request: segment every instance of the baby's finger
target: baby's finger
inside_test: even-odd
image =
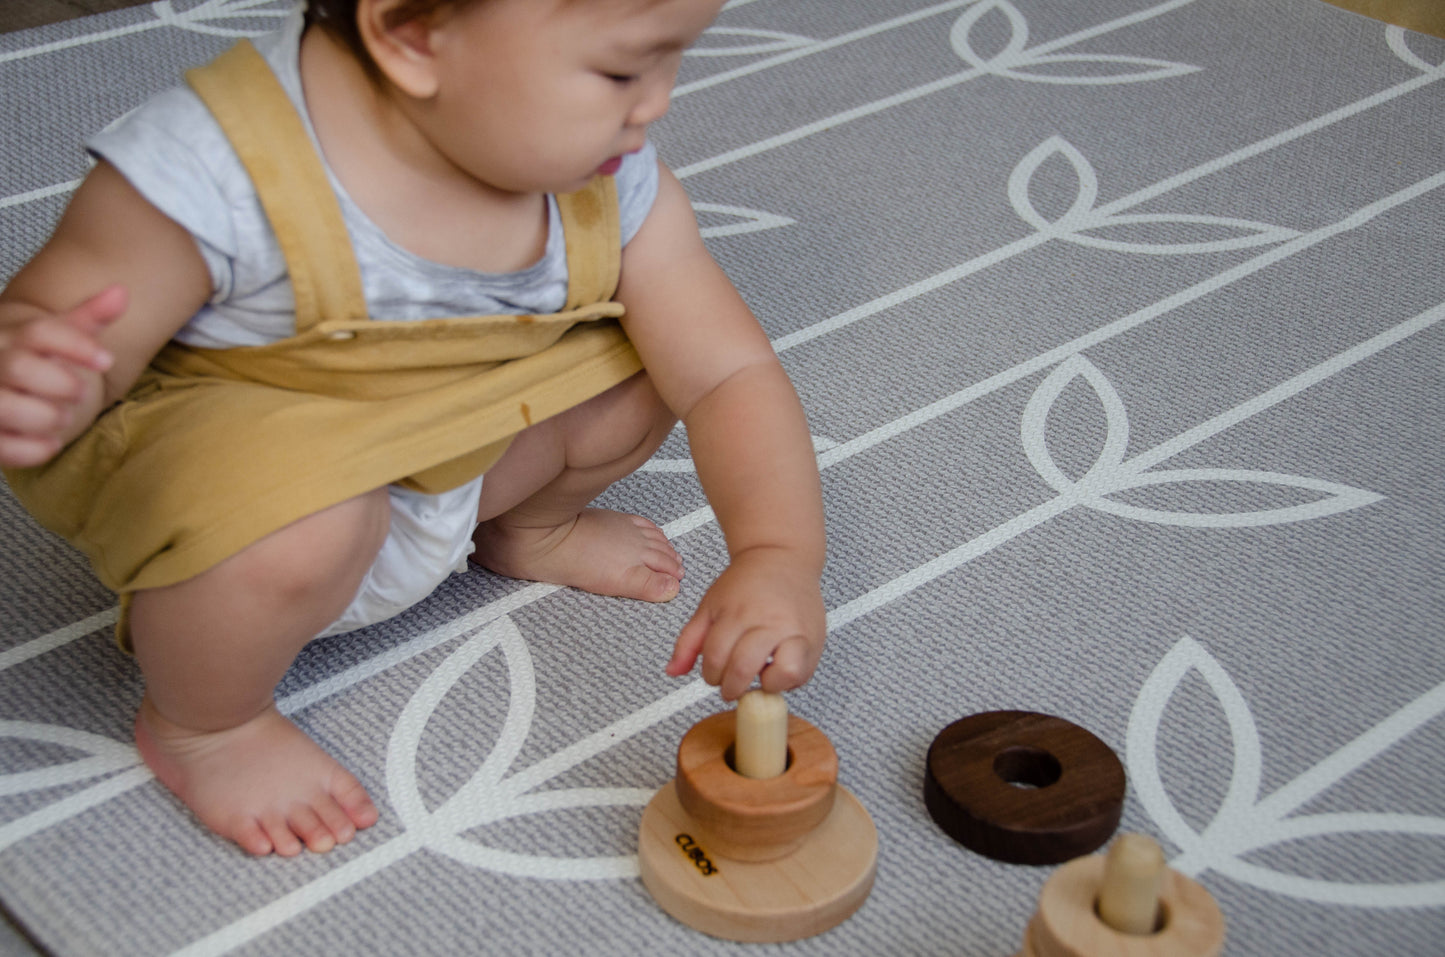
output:
[[[92,336],[97,334],[124,313],[128,303],[128,293],[125,287],[117,283],[107,287],[61,316],[67,324]]]
[[[52,458],[61,447],[59,439],[0,433],[0,467],[9,468],[24,468],[41,465]]]
[[[54,319],[36,321],[16,330],[10,351],[24,351],[57,358],[102,372],[106,371],[113,363],[113,356],[97,342],[94,333],[65,321],[65,316]]]
[[[70,422],[72,415],[68,408],[40,398],[9,390],[0,390],[0,430],[9,435],[21,437],[54,437]]]
[[[812,673],[815,666],[808,642],[801,637],[795,637],[784,642],[774,650],[771,661],[761,672],[760,683],[763,690],[774,693],[789,691],[801,686]]]
[[[763,671],[775,647],[776,633],[767,628],[752,628],[741,635],[734,643],[727,658],[724,671],[719,682],[721,696],[725,700],[730,701],[740,697]]]
[[[0,354],[0,387],[29,395],[51,400],[72,402],[79,401],[83,394],[83,383],[67,363],[49,355],[43,355],[27,350],[8,350]]]
[[[684,627],[676,640],[672,656],[664,670],[668,676],[679,677],[691,671],[704,645],[710,625],[710,617],[700,610]]]
[[[707,683],[716,686],[722,686],[732,671],[737,645],[743,634],[743,629],[738,623],[726,620],[720,620],[713,623],[702,651],[701,675]],[[731,700],[736,694],[730,697],[725,690],[723,696],[725,700]]]

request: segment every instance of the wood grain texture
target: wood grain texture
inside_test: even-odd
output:
[[[1160,929],[1149,935],[1130,935],[1115,930],[1100,919],[1094,906],[1103,880],[1105,865],[1104,855],[1092,855],[1071,861],[1048,879],[1041,892],[1037,911],[1026,928],[1023,945],[1018,957],[1216,957],[1222,952],[1225,938],[1225,920],[1213,898],[1201,885],[1175,871],[1165,870],[1161,883],[1160,900],[1161,918]]]
[[[1124,769],[1116,755],[1092,733],[1060,718],[1031,712],[999,711],[969,716],[948,726],[937,736],[928,751],[924,791],[925,805],[939,827],[971,850],[1000,861],[1034,865],[1057,864],[1097,849],[1115,832],[1121,816],[1126,785]]]
[[[1097,910],[1101,919],[1113,929],[1125,934],[1148,935],[1158,929],[1160,887],[1166,867],[1162,850],[1156,841],[1142,834],[1122,834],[1113,843],[1106,854],[1103,881],[1097,896]]]
[[[684,735],[678,748],[676,785],[679,801],[693,819],[705,842],[730,858],[741,860],[760,860],[782,856],[828,815],[833,803],[838,771],[837,753],[823,732],[805,720],[791,715],[787,717],[787,768],[782,774],[766,779],[747,778],[733,769],[730,754],[734,745],[737,711],[726,711],[704,718]]]
[[[850,792],[839,786],[830,814],[788,855],[768,861],[731,861],[695,839],[696,822],[683,810],[672,782],[662,788],[644,810],[639,839],[639,863],[643,883],[665,912],[690,927],[715,937],[750,942],[773,942],[795,940],[819,934],[849,918],[865,901],[873,885],[877,856],[877,831],[867,811]]]

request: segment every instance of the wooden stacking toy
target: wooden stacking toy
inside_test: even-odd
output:
[[[1027,927],[1019,957],[1215,957],[1222,951],[1225,934],[1224,918],[1214,900],[1200,884],[1166,867],[1158,843],[1137,833],[1119,836],[1106,855],[1092,855],[1075,859],[1058,870],[1042,887],[1037,910]]]
[[[737,709],[705,718],[685,734],[678,748],[676,777],[659,791],[644,810],[639,836],[639,864],[644,885],[665,911],[686,925],[716,937],[753,942],[793,941],[820,933],[845,920],[861,906],[872,888],[877,858],[877,832],[867,811],[849,791],[837,784],[838,762],[835,750],[820,730],[788,712],[781,696],[753,690],[741,698]]]

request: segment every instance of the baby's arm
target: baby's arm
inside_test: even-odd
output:
[[[102,161],[81,185],[49,241],[0,294],[0,467],[27,467],[42,464],[91,425],[100,412],[125,393],[149,361],[210,296],[210,273],[189,233],[150,204],[110,165]]]
[[[657,202],[638,235],[625,248],[619,299],[628,307],[623,323],[659,392],[685,424],[699,477],[725,536],[732,562],[703,598],[696,613],[678,637],[668,674],[686,674],[701,653],[703,679],[718,686],[727,701],[740,696],[756,677],[769,692],[793,689],[808,680],[819,661],[827,631],[819,581],[825,556],[824,525],[819,476],[803,408],[770,343],[745,303],[704,247],[688,200],[677,180],[664,167]]]

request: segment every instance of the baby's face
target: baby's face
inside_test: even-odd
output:
[[[648,125],[665,114],[684,48],[692,44],[721,8],[723,0],[487,0],[445,20],[431,35],[439,76],[438,94],[431,104],[430,139],[453,163],[486,184],[508,192],[564,192],[579,188],[595,173],[612,173],[623,155],[642,147]]]

